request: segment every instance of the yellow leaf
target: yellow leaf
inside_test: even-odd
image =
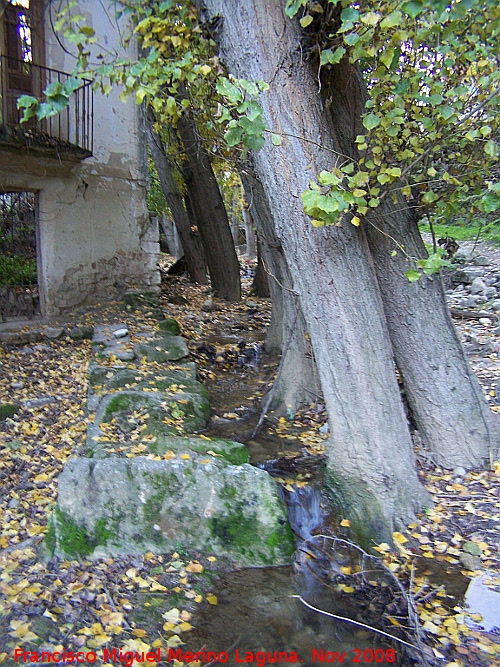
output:
[[[196,573],[200,573],[204,571],[204,567],[198,562],[196,561],[192,561],[186,566],[186,570],[187,572]]]
[[[184,643],[180,638],[179,636],[174,634],[167,641],[167,647],[172,648],[176,647]]]
[[[349,527],[350,525],[350,521],[347,519],[343,519],[340,523],[341,526],[344,527]]]
[[[357,216],[353,216],[350,221],[354,226],[359,227],[361,222],[361,219]]]
[[[163,625],[163,629],[166,631],[173,631],[176,626],[176,624],[171,622],[167,622]]]
[[[2,664],[6,659],[8,655],[6,652],[2,652],[1,654],[0,652],[0,664]]]
[[[214,594],[210,593],[206,596],[207,601],[212,605],[217,605],[218,603],[218,598]]]
[[[352,568],[348,566],[341,566],[340,569],[341,573],[345,574],[346,575],[351,575],[352,573]]]
[[[207,560],[213,563],[217,561],[217,558],[214,556],[210,556],[206,558],[208,559]]]
[[[392,624],[397,627],[400,627],[400,624],[398,620],[390,616],[386,616],[386,617],[390,622]]]
[[[147,636],[147,632],[146,631],[142,629],[136,628],[131,631],[131,634],[136,637],[145,637]]]
[[[181,632],[185,632],[190,630],[195,626],[193,626],[188,622],[182,622],[177,626],[177,630]]]
[[[400,544],[403,544],[407,542],[408,540],[402,533],[398,532],[394,532],[393,535],[392,534],[394,540]]]
[[[168,622],[177,624],[179,620],[180,616],[180,613],[178,608],[173,608],[163,614],[162,617]]]
[[[168,590],[167,587],[166,587],[155,581],[154,580],[151,584],[150,589],[152,591],[166,591]]]
[[[180,618],[184,621],[188,621],[191,619],[192,615],[191,613],[186,610],[182,610],[180,614]]]
[[[189,453],[185,453],[180,455],[180,458],[185,460],[190,459],[190,455]]]

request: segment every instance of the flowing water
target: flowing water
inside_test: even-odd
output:
[[[288,567],[247,569],[230,573],[219,582],[217,589],[218,604],[196,617],[194,629],[189,635],[187,650],[207,652],[202,657],[202,662],[224,663],[233,666],[244,664],[261,665],[298,662],[304,665],[337,664],[354,665],[378,664],[408,667],[417,664],[400,644],[359,625],[335,619],[308,608],[297,596],[318,609],[369,625],[377,625],[379,610],[373,610],[367,600],[339,594],[332,580],[342,567],[352,562],[352,553],[338,549],[331,555],[331,543],[312,537],[324,521],[321,504],[320,480],[291,488],[279,487],[287,504],[291,526],[297,537],[297,550],[293,565]],[[252,397],[262,378],[262,366],[257,374],[256,365],[260,362],[265,366],[268,358],[257,353],[245,373],[228,371],[209,387],[211,403],[218,415],[212,422],[206,435],[244,441],[248,446],[252,463],[276,475],[280,471],[275,467],[287,452],[300,449],[300,442],[284,441],[263,431],[253,440],[248,439],[260,417],[260,406]],[[463,595],[465,583],[460,580],[458,587]],[[270,360],[271,377],[276,360]],[[382,578],[386,575],[380,571],[373,574]]]

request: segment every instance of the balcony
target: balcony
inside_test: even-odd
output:
[[[86,81],[71,96],[69,105],[60,114],[39,121],[33,118],[25,123],[19,123],[23,113],[17,109],[17,100],[23,95],[31,95],[41,99],[44,90],[48,85],[57,82],[64,83],[71,75],[63,72],[6,56],[0,56],[0,149],[25,152],[31,154],[75,161],[79,161],[91,156],[93,148],[93,93],[90,81]]]

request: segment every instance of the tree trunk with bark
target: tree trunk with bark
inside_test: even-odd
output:
[[[272,399],[269,408],[283,415],[290,409],[295,413],[299,407],[315,401],[320,397],[321,389],[307,326],[300,301],[293,287],[293,281],[279,240],[276,235],[274,223],[262,185],[253,177],[248,174],[241,177],[251,205],[250,211],[259,233],[261,251],[268,273],[267,280],[272,301],[272,318],[266,341],[266,351],[282,354],[277,378],[272,390]]]
[[[190,198],[196,217],[207,261],[212,287],[218,296],[229,301],[237,301],[241,299],[240,268],[223,199],[220,192],[207,151],[204,147],[195,123],[186,110],[177,122],[177,130],[183,146],[187,161],[183,171]]]
[[[251,214],[248,208],[244,204],[242,211],[245,229],[246,249],[246,255],[251,258],[255,258],[257,254],[257,245],[253,222]]]
[[[270,297],[270,293],[268,276],[265,269],[262,253],[262,245],[256,234],[257,261],[251,292],[257,296],[262,298],[266,298]]]
[[[263,188],[275,226],[276,235],[281,243],[311,338],[331,427],[328,449],[330,489],[341,513],[350,519],[354,537],[365,544],[370,540],[390,539],[394,528],[409,521],[428,499],[417,477],[413,447],[394,370],[393,354],[374,268],[364,231],[350,226],[315,229],[303,211],[300,194],[308,188],[308,181],[324,169],[332,169],[335,159],[332,131],[317,91],[317,82],[309,65],[303,60],[298,25],[289,20],[272,0],[205,0],[207,11],[204,19],[222,18],[217,36],[222,59],[231,73],[240,78],[268,81],[271,89],[260,96],[266,127],[285,136],[279,148],[268,141],[254,157],[254,171]]]
[[[204,254],[197,238],[193,233],[189,218],[183,204],[183,200],[176,181],[172,165],[168,158],[161,138],[154,128],[154,113],[149,108],[146,115],[146,121],[148,140],[149,144],[164,196],[171,211],[175,226],[179,234],[186,259],[189,275],[192,281],[201,284],[208,284]]]
[[[437,464],[449,468],[457,466],[474,467],[493,455],[493,451],[497,446],[491,415],[478,382],[471,369],[450,316],[440,275],[424,276],[412,284],[403,274],[415,266],[408,258],[425,258],[427,254],[418,228],[415,213],[400,194],[394,203],[390,195],[363,221],[377,275],[397,366],[401,374],[412,415],[423,441]],[[360,116],[367,98],[366,88],[359,70],[344,59],[340,64],[328,70],[324,69],[322,89],[335,133],[337,150],[356,159],[355,137],[364,132]]]

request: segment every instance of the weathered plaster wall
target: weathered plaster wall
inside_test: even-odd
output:
[[[14,153],[0,153],[0,189],[34,190],[39,192],[38,239],[39,286],[43,314],[58,314],[80,304],[115,298],[127,287],[156,288],[160,281],[156,263],[159,250],[157,226],[151,225],[146,207],[147,168],[139,109],[133,100],[123,103],[115,92],[109,97],[94,93],[94,156],[78,163]],[[120,43],[116,31],[97,0],[84,0],[80,5],[96,31],[99,40],[109,48]],[[62,50],[50,29],[48,21],[46,28],[46,66],[69,72],[73,69],[74,59]]]

